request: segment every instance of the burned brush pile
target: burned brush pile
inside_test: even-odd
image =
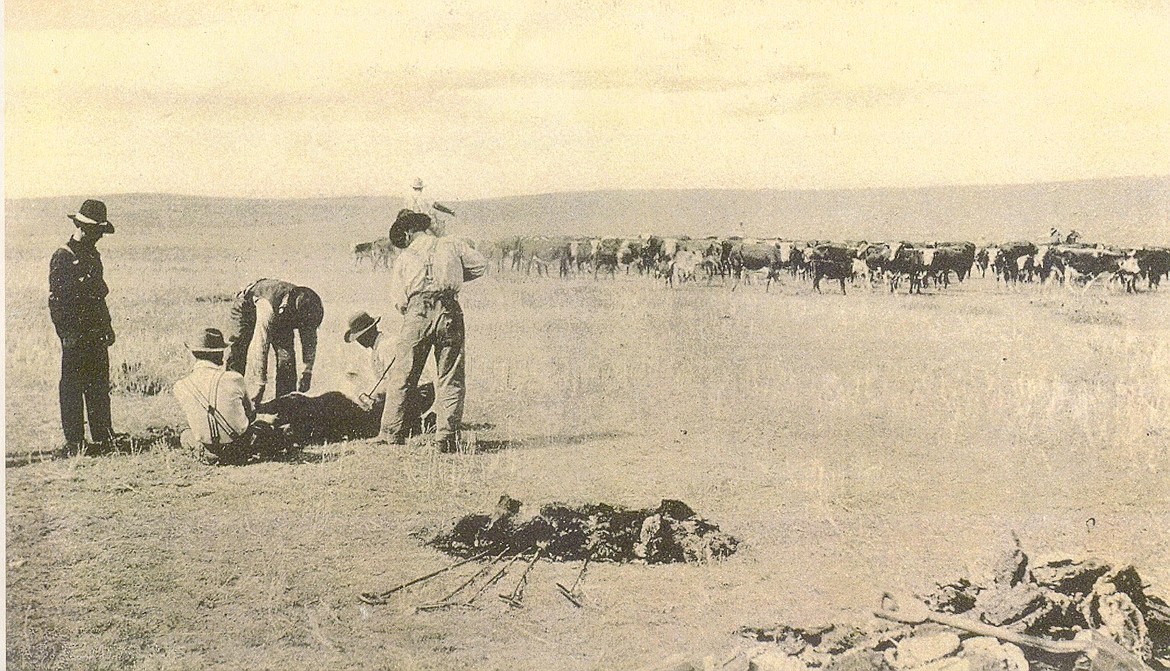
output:
[[[429,545],[450,554],[467,558],[482,552],[510,555],[529,552],[536,548],[544,548],[542,555],[556,561],[588,560],[592,561],[657,563],[700,562],[724,558],[735,553],[739,540],[719,530],[718,526],[698,516],[683,501],[665,500],[655,509],[631,509],[603,504],[568,505],[560,503],[545,504],[534,516],[520,516],[521,502],[504,495],[492,514],[471,514],[458,519],[450,528],[427,541]]]
[[[1060,560],[1029,567],[1028,557],[1017,545],[998,559],[991,578],[980,585],[967,579],[938,587],[922,599],[930,611],[1051,641],[1080,640],[1088,631],[1118,643],[1134,661],[1155,670],[1170,671],[1170,608],[1165,600],[1147,592],[1147,587],[1133,566],[1115,566],[1093,560]],[[853,671],[1025,671],[1039,669],[1067,671],[1087,667],[1083,655],[1057,654],[954,630],[935,623],[905,624],[876,619],[865,626],[828,626],[810,631],[786,626],[740,629],[741,635],[778,644],[772,655],[784,655],[786,671],[815,667],[849,668]],[[1105,668],[1094,662],[1088,668]]]

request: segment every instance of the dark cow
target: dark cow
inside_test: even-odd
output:
[[[1137,250],[1135,256],[1142,274],[1146,277],[1149,289],[1158,289],[1162,277],[1170,274],[1170,249],[1150,247]]]
[[[1005,243],[998,248],[992,260],[992,265],[995,271],[997,279],[1001,279],[1005,282],[1016,282],[1020,280],[1020,258],[1035,255],[1039,249],[1032,242],[1024,241]]]
[[[845,281],[853,275],[853,262],[855,258],[855,251],[843,245],[821,244],[814,248],[809,255],[809,262],[813,275],[813,285],[815,290],[820,293],[819,283],[822,278],[839,281],[843,296],[846,292]]]
[[[939,243],[934,249],[932,258],[928,266],[928,271],[932,277],[944,287],[949,286],[949,274],[954,272],[960,284],[971,271],[975,258],[975,244],[968,242],[960,242],[958,243]]]
[[[623,250],[629,249],[625,241],[620,238],[603,238],[597,245],[594,255],[594,262],[593,271],[595,280],[602,271],[607,271],[612,279],[623,256]]]
[[[1079,280],[1087,286],[1099,277],[1103,275],[1116,273],[1125,255],[1119,251],[1106,248],[1098,248],[1076,247],[1064,245],[1057,247],[1057,251],[1066,269],[1069,277]]]

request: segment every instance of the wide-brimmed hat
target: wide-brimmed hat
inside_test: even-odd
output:
[[[218,329],[214,328],[201,328],[194,331],[186,342],[187,348],[194,353],[210,353],[221,352],[227,348],[222,332]]]
[[[412,188],[417,190],[421,190],[424,188],[424,184],[421,178],[416,178],[412,184]]]
[[[100,225],[102,231],[106,233],[115,233],[114,226],[108,221],[106,205],[102,201],[91,199],[86,199],[77,212],[66,215],[77,224]]]
[[[364,311],[360,311],[353,314],[348,321],[348,327],[343,337],[345,343],[349,343],[362,335],[378,324],[380,317],[375,318]]]
[[[407,209],[399,210],[396,219],[391,226],[388,233],[389,240],[396,248],[403,249],[408,246],[408,235],[413,232],[425,230],[430,227],[432,221],[428,215]]]

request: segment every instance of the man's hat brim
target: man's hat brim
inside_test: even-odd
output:
[[[349,343],[376,326],[380,322],[381,316],[373,319],[373,321],[365,327],[357,331],[347,329],[343,337],[344,342]]]
[[[73,214],[66,215],[77,224],[83,224],[100,226],[105,233],[115,233],[115,228],[109,221],[99,222],[79,213],[71,213]]]
[[[188,350],[193,353],[220,353],[230,348],[228,346],[211,348],[203,346],[197,347],[193,347],[189,344],[186,344]]]

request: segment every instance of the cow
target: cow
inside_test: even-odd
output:
[[[930,250],[930,259],[924,259],[924,250],[916,249],[912,243],[901,242],[892,244],[886,243],[876,243],[868,244],[858,253],[869,269],[871,277],[881,277],[887,282],[891,293],[895,291],[903,278],[908,278],[910,286],[910,293],[921,292],[924,276],[927,271],[928,263],[933,261],[934,250]]]
[[[498,242],[499,257],[499,270],[503,271],[506,267],[514,271],[520,271],[522,263],[522,253],[523,241],[521,237],[517,236],[510,236]]]
[[[1106,274],[1115,274],[1125,256],[1119,251],[1103,248],[1078,247],[1064,245],[1057,247],[1058,253],[1066,269],[1066,277],[1083,282],[1087,288],[1095,279]]]
[[[960,284],[971,271],[975,257],[975,244],[968,242],[958,243],[939,243],[934,249],[933,257],[928,265],[930,275],[934,277],[937,283],[940,279],[943,287],[949,286],[949,276],[951,272],[955,273]]]
[[[1170,249],[1151,247],[1136,250],[1135,255],[1139,268],[1147,279],[1148,289],[1158,289],[1162,277],[1170,273]]]
[[[809,262],[813,275],[813,288],[821,294],[819,283],[822,278],[839,281],[843,296],[846,292],[844,281],[852,275],[853,269],[854,252],[845,246],[831,244],[820,244],[812,250],[809,256]]]
[[[1027,241],[1005,243],[998,248],[992,260],[992,264],[997,276],[997,280],[1001,279],[1005,282],[1018,282],[1020,278],[1020,258],[1036,254],[1038,250],[1036,245]]]
[[[780,268],[780,250],[773,245],[754,241],[740,240],[733,244],[728,259],[734,279],[732,291],[737,287],[741,278],[747,278],[750,285],[750,277],[747,273],[759,271],[766,271],[765,285],[766,291],[770,291],[770,286],[773,281],[778,281],[778,275]]]
[[[585,272],[586,267],[593,264],[594,257],[599,239],[593,238],[573,238],[568,242],[567,255],[567,260],[568,268],[574,273]]]
[[[1134,252],[1132,252],[1120,261],[1113,277],[1121,282],[1127,293],[1137,293],[1136,282],[1142,271]]]
[[[535,267],[538,276],[544,275],[548,277],[550,268],[554,266],[559,266],[562,277],[568,274],[563,261],[568,256],[568,239],[563,237],[535,236],[537,237],[526,237],[521,240],[521,253],[522,261],[526,274],[530,274]]]
[[[702,260],[700,254],[694,250],[678,249],[669,264],[667,275],[667,284],[672,287],[676,281],[680,285],[696,279],[696,272]]]
[[[614,277],[622,256],[623,249],[627,249],[625,241],[619,238],[605,238],[600,240],[594,253],[594,263],[593,268],[594,280],[604,270],[608,272],[611,278]]]
[[[360,267],[365,260],[369,260],[372,266],[374,264],[373,245],[375,243],[371,242],[363,242],[355,245],[353,252],[354,256],[355,266]]]
[[[372,269],[383,268],[388,268],[395,251],[388,238],[384,237],[373,241],[360,243],[354,247],[354,253],[355,265],[360,267],[365,260],[369,260]]]

